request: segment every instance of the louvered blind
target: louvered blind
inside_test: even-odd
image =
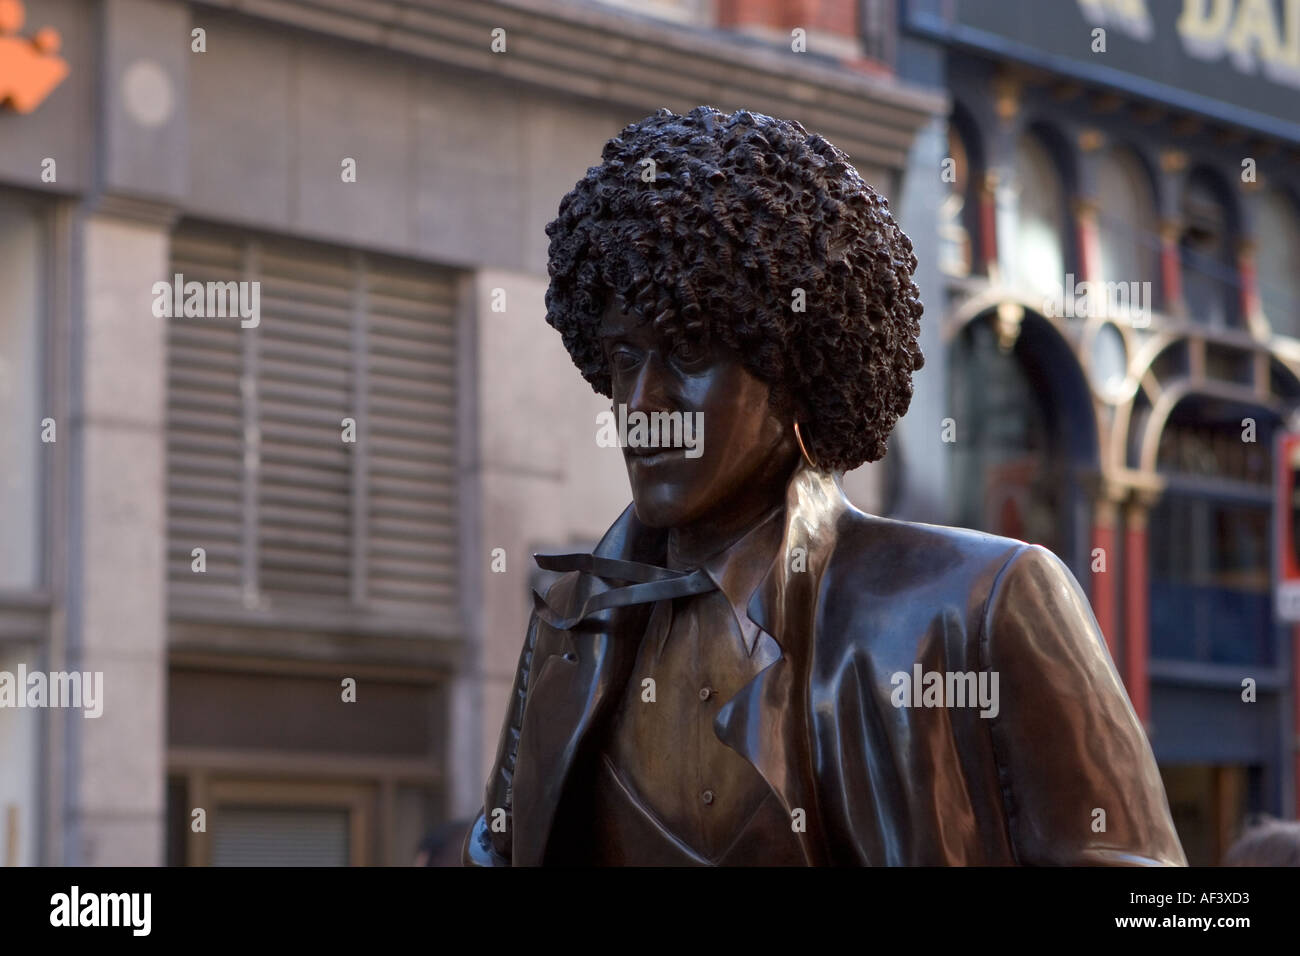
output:
[[[188,281],[260,281],[260,324],[242,329],[238,317],[170,318],[169,323],[169,570],[174,602],[233,602],[252,607],[329,609],[341,607],[454,628],[457,605],[454,282],[451,273],[342,251],[184,231],[173,237],[173,271]],[[206,573],[191,570],[194,547],[206,548]],[[345,418],[355,422],[355,442],[345,441]]]
[[[231,807],[220,807],[217,814],[212,836],[212,865],[219,867],[242,867],[347,866],[349,862],[349,811],[341,809]]]
[[[168,331],[168,465],[169,575],[172,581],[201,587],[204,593],[216,598],[237,599],[241,589],[241,504],[244,462],[244,436],[241,389],[244,345],[238,321],[171,318]],[[225,244],[177,241],[173,247],[173,272],[200,281],[242,277],[242,259],[239,248]],[[191,550],[199,546],[206,550],[206,573],[201,577],[191,572]]]

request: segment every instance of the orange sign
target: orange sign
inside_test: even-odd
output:
[[[25,10],[20,0],[0,0],[0,107],[7,102],[19,113],[31,113],[66,76],[69,68],[66,61],[57,55],[61,44],[61,38],[57,30],[47,26],[40,29],[31,39],[18,35],[25,21]]]

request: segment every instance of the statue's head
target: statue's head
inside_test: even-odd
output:
[[[585,379],[635,423],[635,413],[678,412],[684,422],[704,425],[699,448],[624,447],[638,517],[649,526],[673,528],[696,522],[758,488],[783,488],[801,453],[794,434],[796,423],[808,454],[820,469],[843,471],[884,456],[889,434],[912,400],[912,373],[924,364],[918,341],[922,305],[912,276],[917,260],[882,197],[862,180],[843,152],[799,124],[741,110],[729,115],[701,105],[685,116],[663,110],[624,129],[560,204],[558,217],[546,227],[550,240],[547,315]]]

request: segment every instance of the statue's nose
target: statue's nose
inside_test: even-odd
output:
[[[651,350],[639,367],[626,400],[629,412],[640,411],[648,414],[658,411],[671,411],[669,372],[655,350]]]

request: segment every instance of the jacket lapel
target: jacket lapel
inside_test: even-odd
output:
[[[636,654],[638,640],[647,623],[649,604],[605,610],[584,623],[581,630],[560,631],[540,621],[534,670],[518,746],[512,801],[514,821],[513,858],[516,865],[540,865],[544,859],[554,820],[570,770],[587,734],[625,683]],[[630,505],[592,552],[600,556],[661,564],[666,534],[641,525]],[[565,615],[577,612],[589,596],[609,589],[609,585],[593,574],[577,574],[567,593],[550,604]],[[527,712],[535,708],[545,719],[527,720]]]
[[[782,656],[761,672],[721,708],[714,723],[718,738],[747,759],[775,792],[789,814],[804,810],[805,838],[801,843],[810,865],[825,862],[822,830],[817,810],[813,756],[816,745],[808,697],[821,577],[834,546],[835,522],[847,504],[834,476],[801,465],[788,486],[784,537],[770,569],[748,605],[749,616],[781,648]]]

